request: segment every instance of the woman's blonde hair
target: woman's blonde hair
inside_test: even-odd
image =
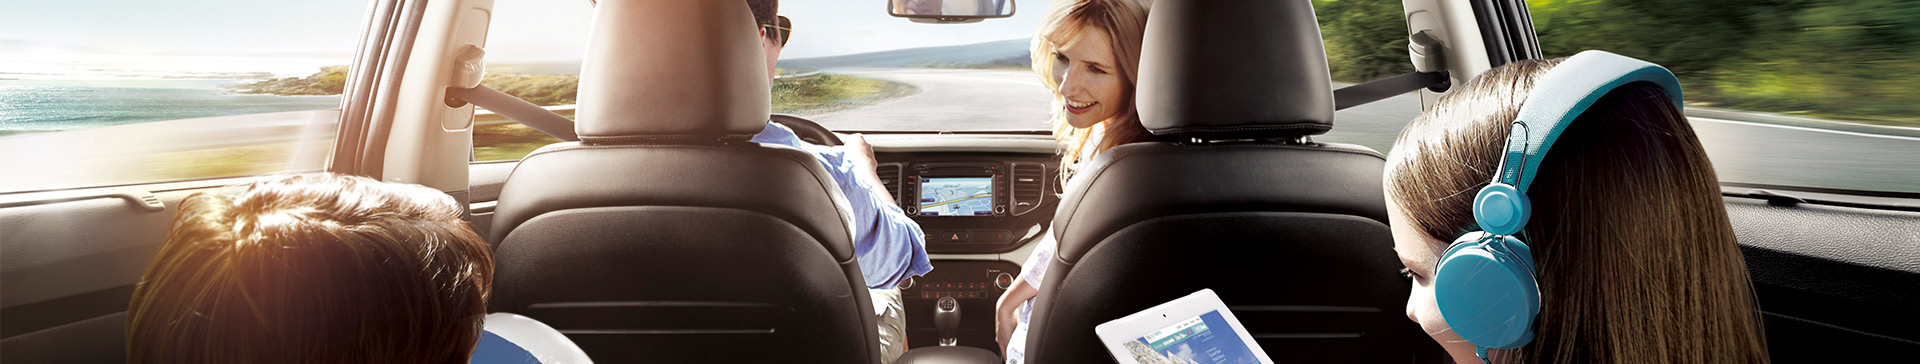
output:
[[[1126,82],[1122,95],[1125,104],[1120,115],[1102,123],[1105,127],[1101,141],[1086,155],[1081,155],[1091,137],[1092,128],[1075,128],[1067,122],[1067,115],[1063,112],[1065,97],[1056,91],[1053,95],[1051,124],[1054,129],[1053,135],[1064,147],[1061,169],[1063,177],[1078,163],[1118,145],[1151,139],[1151,135],[1140,123],[1138,113],[1132,101],[1138,78],[1140,53],[1146,19],[1152,0],[1064,0],[1053,2],[1039,26],[1030,48],[1031,66],[1048,90],[1059,90],[1059,80],[1054,79],[1054,54],[1058,49],[1070,47],[1080,39],[1080,32],[1090,30],[1105,31],[1111,41],[1118,70]],[[1067,44],[1056,47],[1050,39],[1068,39]]]
[[[1494,352],[1495,363],[1648,363],[1765,362],[1769,360],[1749,275],[1721,198],[1717,177],[1701,143],[1679,108],[1656,85],[1629,84],[1603,97],[1570,124],[1543,159],[1528,192],[1535,213],[1522,232],[1536,259],[1541,302],[1534,340],[1520,349]],[[1513,120],[1538,79],[1563,59],[1522,61],[1488,71],[1442,98],[1402,132],[1388,158],[1385,189],[1415,230],[1444,243],[1476,228],[1470,201],[1494,176]]]
[[[201,192],[182,201],[170,231],[135,290],[129,309],[127,337],[129,363],[466,363],[480,338],[493,269],[489,245],[462,221],[463,211],[450,196],[426,187],[385,183],[362,177],[325,174],[296,176],[257,182],[235,196]]]

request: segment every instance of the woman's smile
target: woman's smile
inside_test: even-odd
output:
[[[1098,104],[1098,102],[1080,102],[1070,99],[1066,99],[1066,108],[1070,113],[1077,114],[1083,114],[1091,110],[1093,106]]]

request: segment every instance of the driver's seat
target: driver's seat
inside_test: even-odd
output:
[[[599,2],[581,77],[576,131],[582,141],[550,145],[528,155],[515,169],[503,187],[494,218],[495,276],[490,311],[523,315],[554,327],[598,362],[791,362],[876,363],[879,356],[871,301],[856,261],[843,201],[830,174],[809,154],[793,148],[747,142],[768,123],[770,91],[764,60],[749,10],[741,1],[627,0]]]

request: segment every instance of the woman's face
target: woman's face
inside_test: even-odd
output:
[[[1451,330],[1438,311],[1431,280],[1441,252],[1435,248],[1445,244],[1416,230],[1390,196],[1386,203],[1396,252],[1404,267],[1402,273],[1411,278],[1412,288],[1406,306],[1406,313],[1409,319],[1415,322],[1445,349],[1456,363],[1473,363],[1481,361],[1475,354],[1475,346]]]
[[[1080,32],[1078,40],[1069,48],[1058,48],[1062,44],[1068,43],[1069,39],[1050,39],[1056,47],[1053,68],[1055,80],[1059,86],[1056,95],[1065,99],[1061,111],[1066,113],[1068,123],[1075,128],[1086,128],[1118,116],[1127,105],[1124,97],[1127,81],[1118,70],[1110,38],[1105,30],[1091,27]]]

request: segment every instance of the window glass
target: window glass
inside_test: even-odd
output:
[[[845,1],[781,0],[780,14],[790,18],[793,35],[781,54],[772,91],[773,112],[805,116],[837,131],[1027,131],[1047,129],[1049,95],[1026,65],[1029,39],[1046,4],[1042,1],[1026,1],[1013,17],[970,24],[921,24],[875,12],[875,4]],[[570,117],[592,8],[588,1],[498,0],[488,46],[488,74],[482,83]],[[474,161],[516,160],[536,148],[558,140],[482,110],[476,113]]]
[[[1407,52],[1408,36],[1401,2],[1396,0],[1314,0],[1313,5],[1318,19],[1335,89],[1413,71]],[[1330,142],[1362,145],[1383,153],[1388,152],[1402,129],[1423,112],[1418,92],[1409,93],[1337,111],[1333,129],[1327,133],[1313,138],[1315,142]]]
[[[872,4],[836,1],[782,0],[780,13],[791,19],[793,34],[781,55],[772,91],[773,112],[804,116],[836,131],[1021,131],[1050,130],[1050,93],[1031,70],[1029,52],[1033,32],[1047,5],[1044,1],[1025,1],[1013,17],[968,24],[922,24],[873,12]],[[586,1],[549,3],[530,0],[499,0],[489,40],[486,84],[570,117],[591,9]],[[1342,1],[1315,4],[1338,12],[1320,12],[1337,81],[1344,84],[1410,71],[1405,52],[1405,38],[1397,1]],[[1402,125],[1420,112],[1418,95],[1410,94],[1339,112],[1341,126],[1321,140],[1361,144],[1385,151]],[[556,139],[482,110],[476,113],[474,161],[514,160]],[[1381,49],[1399,50],[1375,55]]]
[[[1600,49],[1651,61],[1671,69],[1680,79],[1687,98],[1686,114],[1705,146],[1722,181],[1874,191],[1920,192],[1920,102],[1920,30],[1920,2],[1891,0],[1827,0],[1775,2],[1735,1],[1536,0],[1527,2],[1545,56],[1563,57],[1588,49]]]
[[[568,118],[573,117],[580,68],[592,15],[592,3],[585,0],[496,0],[487,42],[486,76],[481,80],[484,85],[538,105]],[[477,107],[475,117],[473,161],[494,161],[517,160],[539,147],[561,141],[536,130]]]
[[[1585,49],[1603,49],[1659,63],[1677,72],[1687,92],[1687,112],[1724,181],[1874,191],[1920,192],[1920,123],[1920,73],[1908,71],[1920,66],[1920,3],[1894,1],[1724,2],[1700,0],[1657,2],[1627,0],[1537,1],[1528,2],[1544,53],[1549,57],[1567,56]],[[783,1],[781,13],[792,19],[793,36],[782,54],[773,91],[774,111],[807,117],[837,131],[982,131],[1047,130],[1049,95],[1029,69],[1027,47],[1045,4],[1030,2],[1012,17],[971,24],[923,24],[872,14],[869,3],[791,0]],[[502,0],[492,39],[488,84],[567,114],[571,109],[590,5],[566,3],[545,10],[571,12],[519,20],[508,9],[531,0]],[[1314,0],[1336,88],[1410,71],[1401,2],[1388,0]],[[1403,126],[1421,113],[1417,94],[1408,94],[1336,112],[1337,127],[1316,141],[1360,144],[1386,153]],[[476,132],[475,160],[511,160],[553,140],[525,127],[483,114]],[[537,56],[515,56],[508,39],[527,39],[519,45]]]
[[[0,35],[0,156],[0,192],[9,192],[322,169],[331,149],[343,85],[367,8],[366,1],[297,2],[232,0],[151,1],[93,0],[28,2],[8,4],[0,19],[9,31]]]

